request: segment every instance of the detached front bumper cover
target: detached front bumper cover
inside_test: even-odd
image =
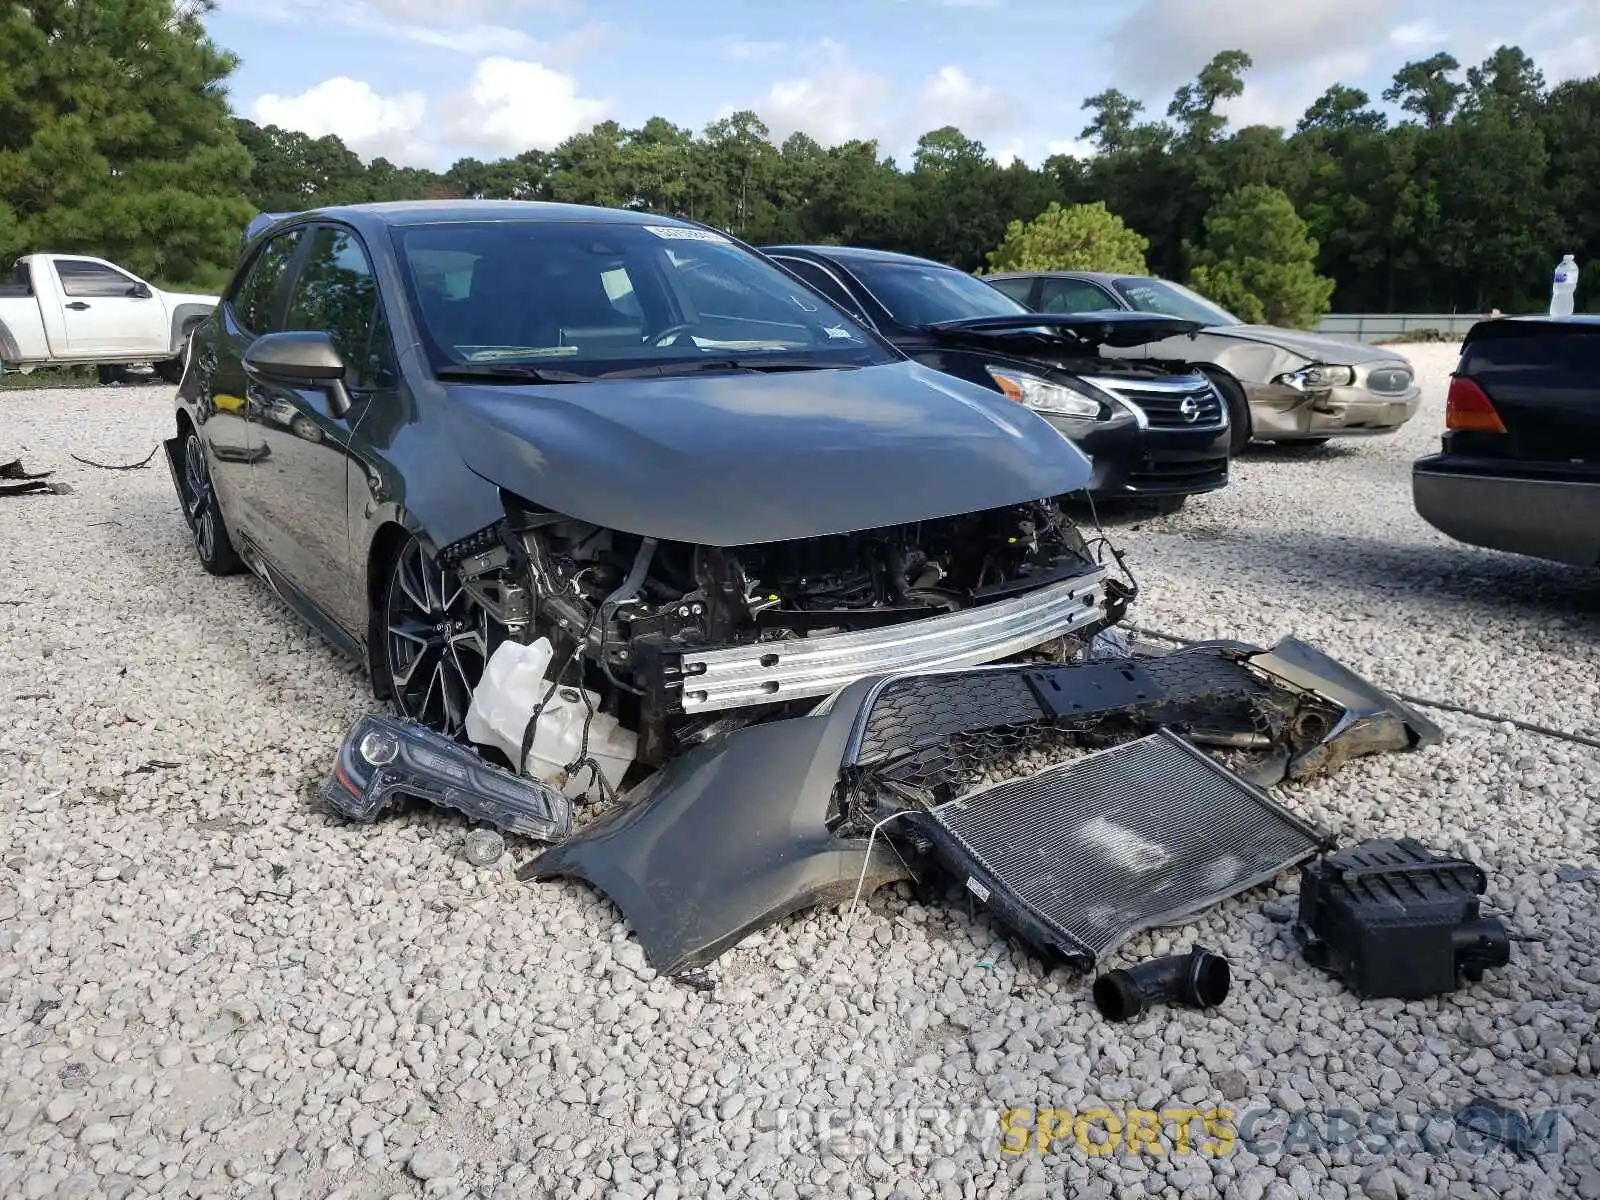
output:
[[[718,735],[672,763],[625,797],[607,815],[521,868],[521,880],[578,877],[600,889],[622,910],[654,968],[666,975],[705,964],[754,931],[811,905],[836,903],[939,867],[1034,946],[1080,967],[1102,959],[1135,931],[1181,919],[1274,876],[1333,842],[1266,796],[1258,785],[1335,770],[1356,756],[1433,744],[1438,727],[1309,645],[1287,638],[1269,651],[1237,642],[1206,643],[1165,654],[1062,666],[990,666],[862,679],[843,688],[807,715]],[[1251,781],[1197,751],[1195,743],[1277,752],[1270,779]],[[1120,749],[1072,762],[1074,754],[1109,747]]]

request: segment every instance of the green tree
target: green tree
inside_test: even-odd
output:
[[[1600,275],[1600,77],[1561,84],[1551,92],[1538,119],[1548,150],[1548,177],[1551,192],[1564,213],[1566,226],[1560,245],[1549,247],[1551,253],[1574,252],[1585,276],[1577,299],[1586,311],[1597,311],[1600,289],[1588,281]],[[1537,284],[1541,299],[1548,284],[1542,271],[1528,281]],[[1546,254],[1547,260],[1553,264],[1553,253]]]
[[[550,155],[540,150],[530,150],[513,157],[486,163],[471,157],[459,160],[445,173],[444,181],[463,198],[534,200],[546,198],[549,186]]]
[[[1307,109],[1297,125],[1297,133],[1317,131],[1333,134],[1352,132],[1380,133],[1387,127],[1387,118],[1371,108],[1369,95],[1361,89],[1337,84],[1331,86]]]
[[[617,207],[625,206],[630,198],[629,182],[624,178],[623,150],[628,137],[627,131],[617,122],[608,119],[587,132],[572,135],[556,147],[550,156],[549,198],[558,202]]]
[[[1441,52],[1427,59],[1407,63],[1394,75],[1392,83],[1383,93],[1383,99],[1391,103],[1398,102],[1402,109],[1419,117],[1429,130],[1442,127],[1449,119],[1466,90],[1466,86],[1450,78],[1460,65],[1457,59],[1447,53]]]
[[[1189,280],[1192,287],[1250,322],[1309,328],[1326,312],[1335,283],[1316,273],[1318,247],[1287,195],[1279,189],[1249,184],[1223,198],[1205,217],[1205,245],[1189,252],[1193,265]]]
[[[1227,119],[1216,110],[1222,102],[1242,95],[1244,90],[1243,74],[1253,66],[1253,59],[1247,52],[1235,49],[1220,52],[1201,70],[1195,81],[1179,88],[1168,108],[1167,115],[1176,121],[1185,139],[1193,145],[1202,145],[1214,141],[1227,127]]]
[[[1133,148],[1138,119],[1144,108],[1144,104],[1113,87],[1086,99],[1082,104],[1082,109],[1094,113],[1093,119],[1079,133],[1080,139],[1093,142],[1101,153],[1110,153]]]
[[[982,142],[968,137],[955,127],[948,126],[927,132],[919,139],[909,180],[910,209],[904,224],[909,243],[896,247],[970,270],[980,266],[988,249],[999,241],[1011,216],[1000,211],[995,202],[1002,172]]]
[[[231,262],[243,225],[253,213],[244,196],[252,163],[232,128],[223,86],[237,61],[208,40],[201,19],[212,5],[198,1],[175,10],[169,0],[39,0],[0,7],[0,206],[11,213],[10,248],[87,252],[113,259],[142,275],[171,283],[213,283]]]
[[[259,126],[245,119],[233,120],[234,132],[252,160],[247,195],[261,212],[292,212],[320,206],[356,202],[364,197],[366,170],[358,156],[333,135],[315,139],[301,132],[286,130],[273,125]]]
[[[1017,271],[1082,270],[1143,274],[1146,270],[1145,253],[1150,245],[1147,239],[1130,229],[1101,202],[1064,207],[1052,202],[1045,211],[1031,221],[1012,220],[1007,228],[1004,240],[986,256],[992,272]]]
[[[1498,106],[1515,121],[1536,116],[1544,101],[1545,81],[1543,74],[1519,47],[1502,45],[1480,65],[1468,69],[1463,109],[1470,114],[1492,106]]]
[[[752,110],[742,110],[708,125],[697,164],[697,175],[708,190],[704,195],[705,209],[698,218],[727,229],[736,236],[759,240],[772,223],[771,191],[775,187],[779,164],[777,148],[771,144],[769,129]]]
[[[1539,126],[1516,121],[1504,106],[1494,105],[1457,120],[1435,136],[1426,163],[1438,199],[1438,228],[1426,242],[1441,269],[1438,281],[1450,289],[1442,298],[1451,306],[1479,312],[1495,306],[1510,310],[1536,300],[1542,288],[1528,287],[1550,270],[1562,228],[1555,195],[1548,184],[1549,155]]]

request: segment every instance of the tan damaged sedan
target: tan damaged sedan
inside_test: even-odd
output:
[[[1294,329],[1248,324],[1182,285],[1152,277],[1085,272],[1021,272],[984,276],[986,282],[1036,311],[1078,313],[1110,309],[1158,313],[1201,322],[1205,327],[1194,339],[1178,338],[1149,344],[1129,353],[1144,357],[1189,360],[1206,373],[1229,404],[1235,453],[1251,440],[1317,445],[1337,436],[1368,436],[1394,433],[1419,410],[1421,395],[1410,360],[1390,350]]]

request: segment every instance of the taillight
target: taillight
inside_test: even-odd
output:
[[[1447,430],[1467,430],[1505,434],[1507,430],[1489,397],[1474,380],[1454,375],[1448,391],[1445,422]]]

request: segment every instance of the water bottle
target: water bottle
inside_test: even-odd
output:
[[[1574,298],[1579,276],[1579,269],[1572,254],[1566,254],[1554,270],[1549,315],[1554,316],[1568,316],[1574,312]]]

